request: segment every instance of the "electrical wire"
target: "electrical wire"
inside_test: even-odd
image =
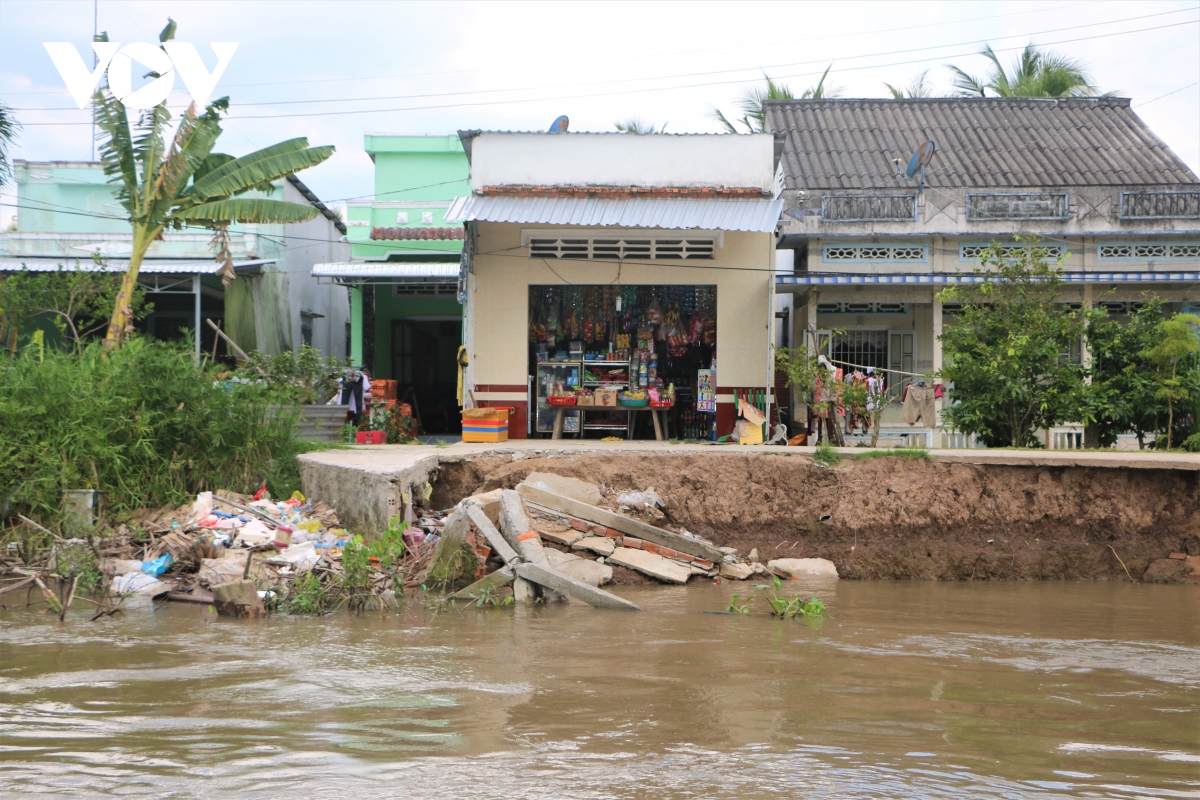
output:
[[[475,107],[580,99],[677,90],[743,83],[747,79],[736,79],[660,87],[654,87],[548,97],[411,106],[385,109],[362,109],[283,114],[249,115],[229,116],[229,120],[268,119],[283,119],[301,117],[337,116]],[[1200,20],[1191,20],[1144,28],[1048,42],[1042,46],[1048,46],[1107,38],[1197,24]],[[936,60],[932,57],[905,61],[844,68],[841,72],[857,71],[921,63]],[[90,125],[90,122],[23,122],[24,127]],[[781,79],[815,76],[822,73],[813,72],[777,76]],[[1023,50],[1024,45],[1002,48],[992,48],[995,53]],[[978,53],[959,53],[940,56],[936,59],[964,57],[974,55]]]

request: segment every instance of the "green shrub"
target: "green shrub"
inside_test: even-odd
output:
[[[294,417],[268,414],[268,399],[261,387],[220,380],[196,367],[187,342],[156,342],[135,337],[119,350],[105,352],[97,342],[75,352],[27,347],[8,362],[0,361],[0,500],[6,499],[13,511],[27,513],[54,524],[61,518],[62,491],[69,489],[102,489],[106,513],[119,516],[138,508],[180,504],[200,491],[225,488],[244,492],[273,481],[272,491],[282,495],[284,486],[296,483],[294,454],[312,446],[293,440]]]
[[[842,458],[841,454],[826,440],[822,440],[816,447],[814,455],[814,462],[819,465],[825,467],[835,466],[841,462]]]

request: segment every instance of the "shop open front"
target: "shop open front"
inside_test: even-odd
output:
[[[650,438],[711,439],[716,413],[716,375],[717,287],[712,285],[612,285],[530,285],[529,292],[528,352],[531,414],[529,436],[554,436],[556,419],[563,435],[585,438]]]

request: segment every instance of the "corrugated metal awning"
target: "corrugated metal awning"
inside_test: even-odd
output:
[[[21,272],[92,271],[114,273],[124,273],[127,269],[130,261],[106,259],[102,264],[97,264],[89,258],[42,258],[10,258],[0,259],[0,272]],[[222,266],[211,259],[187,261],[143,261],[139,269],[139,274],[204,275],[215,274]],[[234,262],[235,269],[275,263],[275,259],[255,260]]]
[[[836,273],[806,273],[794,275],[781,275],[776,277],[776,285],[925,285],[969,283],[982,283],[990,277],[976,274],[858,274]],[[1200,281],[1200,272],[1087,272],[1083,273],[1063,273],[1059,276],[1066,283],[1186,282]]]
[[[443,279],[448,282],[457,281],[460,273],[460,264],[456,262],[342,262],[314,264],[312,271],[313,277],[363,279]]]
[[[472,196],[455,198],[445,217],[447,222],[485,221],[527,224],[651,228],[672,230],[695,229],[721,231],[774,232],[783,209],[783,199],[746,199],[643,197],[623,198]]]

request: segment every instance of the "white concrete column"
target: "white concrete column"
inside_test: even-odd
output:
[[[1091,310],[1093,306],[1093,285],[1089,283],[1084,283],[1082,291],[1082,307],[1085,313]],[[1081,350],[1082,364],[1086,370],[1090,370],[1092,363],[1092,359],[1085,330],[1081,343]],[[1090,375],[1087,380],[1090,384]]]
[[[936,289],[933,294],[932,305],[932,363],[934,372],[940,371],[943,366],[943,349],[941,339],[943,331],[943,304]],[[935,403],[935,417],[937,424],[934,434],[936,439],[940,437],[941,419],[944,398],[936,398]],[[940,445],[941,441],[935,441],[935,446]]]
[[[194,300],[194,322],[195,340],[194,345],[195,351],[194,355],[195,363],[199,366],[201,358],[201,279],[199,274],[193,274],[192,284]]]

